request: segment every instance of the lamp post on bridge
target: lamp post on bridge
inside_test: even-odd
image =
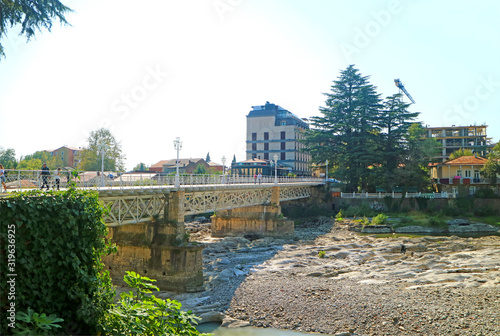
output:
[[[222,157],[223,169],[223,175],[225,175],[225,167],[226,157],[224,156]]]
[[[278,185],[277,169],[277,163],[278,155],[276,154],[274,154],[273,159],[274,157],[275,167],[275,177],[274,184],[277,185]]]
[[[104,175],[104,155],[108,148],[107,144],[103,142],[100,142],[98,145],[98,152],[100,152],[102,156],[101,165],[101,186],[103,187],[105,186]]]
[[[180,186],[179,167],[179,152],[182,148],[182,142],[180,139],[180,137],[176,137],[176,138],[174,141],[174,148],[176,149],[177,153],[176,168],[175,183],[175,187],[179,187]]]

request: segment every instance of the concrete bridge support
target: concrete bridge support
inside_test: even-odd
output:
[[[294,231],[294,222],[282,217],[280,202],[280,188],[277,186],[272,188],[271,197],[271,203],[268,205],[263,205],[251,206],[222,211],[218,211],[215,215],[211,217],[212,225],[212,237],[238,236],[261,236],[284,237],[291,235]]]
[[[203,282],[202,245],[191,244],[187,243],[187,238],[184,227],[184,216],[181,204],[184,198],[183,191],[167,193],[168,203],[165,207],[164,216],[153,221],[133,224],[110,227],[108,237],[117,247],[118,252],[104,258],[104,262],[109,271],[114,283],[118,285],[125,285],[123,278],[126,271],[133,271],[137,273],[157,280],[156,285],[162,290],[181,292],[189,292],[202,290]]]

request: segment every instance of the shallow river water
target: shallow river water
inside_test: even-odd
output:
[[[320,334],[310,333],[304,333],[285,330],[281,330],[269,328],[241,327],[243,328],[229,328],[219,327],[219,323],[207,323],[198,326],[198,330],[201,332],[211,333],[215,336],[307,336],[320,335]],[[322,336],[329,336],[326,334],[321,334]]]

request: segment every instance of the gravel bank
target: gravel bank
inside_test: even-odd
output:
[[[223,309],[226,316],[243,321],[254,326],[333,334],[356,335],[500,335],[500,237],[471,238],[445,237],[379,239],[358,236],[346,230],[349,223],[335,225],[330,232],[318,236],[314,241],[283,244],[268,260],[253,266],[239,286],[230,291],[232,299],[229,309]],[[399,253],[402,243],[407,247],[407,254]],[[325,258],[318,258],[318,251],[326,251]]]

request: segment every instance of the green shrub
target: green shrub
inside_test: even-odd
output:
[[[122,293],[118,303],[113,306],[106,315],[106,319],[103,328],[106,334],[113,335],[125,335],[130,336],[141,335],[181,335],[186,336],[205,335],[198,332],[195,327],[199,318],[192,314],[191,311],[186,312],[181,310],[181,304],[177,301],[168,299],[164,300],[151,295],[152,290],[158,290],[158,287],[152,284],[155,280],[141,276],[134,272],[127,272],[123,279],[133,290],[126,293]]]
[[[62,327],[57,323],[65,321],[62,319],[57,317],[53,314],[48,316],[45,314],[40,314],[36,313],[30,308],[28,308],[28,313],[20,312],[16,312],[16,325],[15,329],[12,329],[14,335],[38,335],[42,336],[47,335],[52,335],[56,334],[56,329]]]
[[[387,222],[388,216],[384,214],[379,214],[373,218],[372,219],[371,224],[378,225],[385,224]]]
[[[318,254],[319,259],[320,258],[324,258],[326,254],[326,251],[322,250],[320,250]]]
[[[102,219],[105,209],[99,201],[96,191],[78,191],[71,189],[65,191],[43,193],[39,191],[33,191],[16,194],[0,200],[0,273],[2,277],[0,284],[0,293],[7,293],[9,289],[4,275],[15,273],[15,300],[6,295],[0,295],[0,305],[3,309],[14,302],[16,312],[27,312],[30,307],[35,312],[42,312],[50,316],[54,314],[65,321],[61,324],[63,334],[94,334],[98,332],[100,322],[113,301],[114,292],[108,272],[103,270],[101,256],[109,251],[105,238],[107,229]],[[0,323],[0,334],[4,335],[13,332],[6,318],[1,318]],[[11,253],[14,249],[8,246],[15,246],[15,254]]]

